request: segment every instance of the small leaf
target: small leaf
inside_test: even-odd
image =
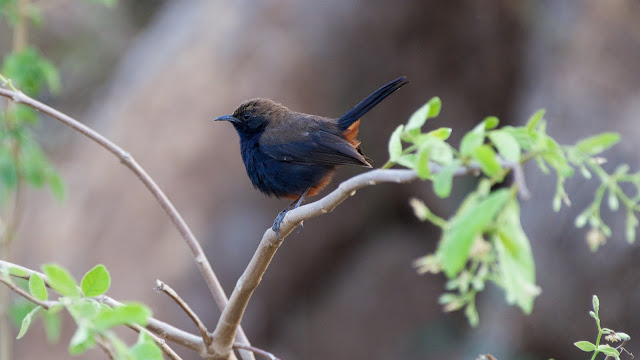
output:
[[[80,298],[82,295],[77,286],[77,282],[75,280],[67,270],[55,264],[42,265],[42,269],[47,278],[47,280],[52,289],[53,289],[62,295],[74,298]]]
[[[46,311],[42,313],[42,318],[45,330],[47,341],[51,344],[55,343],[59,340],[61,331],[61,318],[59,313],[50,311]]]
[[[598,345],[597,350],[603,353],[608,356],[613,356],[611,357],[619,358],[620,354],[617,349],[614,348],[607,344],[602,344],[604,345]]]
[[[472,131],[464,135],[461,141],[460,148],[460,152],[461,156],[469,156],[480,146],[484,143],[484,139],[485,135],[483,132]]]
[[[616,144],[620,141],[620,135],[616,133],[608,132],[609,133],[604,133],[584,139],[580,141],[575,145],[576,149],[586,155],[591,156],[598,154],[606,150]]]
[[[617,197],[614,191],[611,190],[613,189],[609,189],[608,194],[608,205],[610,210],[613,211],[617,211],[619,207],[619,202]]]
[[[592,305],[594,310],[597,315],[599,311],[600,302],[598,297],[596,296],[598,295],[593,295],[592,300]]]
[[[460,165],[456,160],[444,166],[434,177],[433,181],[433,185],[434,191],[437,196],[441,198],[445,198],[449,196],[451,192],[452,188],[453,178],[455,173]]]
[[[416,172],[421,179],[424,180],[430,178],[431,174],[429,166],[429,148],[425,147],[420,150],[418,154]]]
[[[530,243],[520,223],[520,213],[518,201],[512,200],[505,206],[497,223],[498,231],[492,240],[497,252],[501,283],[505,290],[508,303],[518,305],[526,315],[531,313],[534,299],[541,292],[535,284],[535,265]]]
[[[425,104],[412,114],[408,121],[406,125],[406,130],[408,131],[416,129],[420,129],[425,123],[427,119],[437,116],[439,112],[441,103],[439,98],[435,97]]]
[[[543,119],[544,116],[546,111],[544,109],[540,109],[530,117],[526,125],[527,130],[530,132],[534,131],[539,122]]]
[[[472,154],[474,159],[475,159],[479,162],[483,172],[488,176],[492,177],[499,174],[503,170],[497,158],[496,154],[493,150],[489,145],[483,144],[475,149]]]
[[[42,301],[46,301],[48,296],[46,288],[44,282],[38,274],[34,273],[29,277],[29,290],[31,294],[37,299]]]
[[[484,130],[489,130],[493,129],[497,127],[499,123],[499,119],[497,117],[493,116],[489,116],[484,119],[483,120],[482,124],[484,124]]]
[[[469,322],[469,323],[472,327],[476,327],[479,323],[479,316],[474,301],[470,301],[467,305],[464,312]]]
[[[489,133],[488,136],[492,142],[496,147],[501,156],[508,161],[516,163],[520,162],[521,150],[520,145],[512,135],[505,131],[496,130]]]
[[[404,125],[399,125],[396,129],[392,134],[389,141],[388,149],[390,157],[390,161],[396,162],[398,158],[402,155],[402,149],[401,136],[404,129]]]
[[[140,334],[136,343],[131,349],[131,351],[135,359],[140,360],[163,360],[162,351],[155,342],[146,332],[142,331]]]
[[[575,342],[574,345],[584,352],[591,352],[595,350],[596,348],[596,346],[592,343],[588,341],[577,341],[579,342]]]
[[[86,273],[81,282],[81,287],[83,292],[86,297],[93,297],[101,295],[105,293],[109,289],[110,285],[110,277],[108,271],[104,265],[98,265]]]
[[[37,306],[32,310],[23,318],[19,333],[16,338],[17,339],[21,339],[26,333],[31,323],[33,318],[38,312],[38,311],[43,308],[41,306]]]
[[[492,193],[488,196],[475,204],[467,206],[457,214],[450,222],[449,228],[444,231],[443,236],[438,246],[437,254],[442,261],[445,274],[450,278],[458,274],[468,259],[475,237],[482,233],[485,229],[502,209],[507,201],[511,196],[509,189],[501,189]]]
[[[112,309],[103,309],[96,317],[94,323],[95,326],[100,332],[118,325],[129,324],[137,324],[142,326],[146,325],[148,319],[151,315],[151,310],[143,304],[135,303],[129,303],[122,306],[119,306]]]
[[[635,216],[634,212],[632,211],[627,211],[626,224],[626,230],[625,235],[626,239],[629,243],[633,243],[635,241],[636,233],[636,228],[638,225],[638,220]]]
[[[443,127],[429,132],[428,131],[427,135],[435,137],[441,140],[447,140],[450,136],[452,132],[452,128],[450,128]]]
[[[93,347],[95,344],[94,332],[86,326],[79,326],[72,338],[69,345],[69,353],[72,355],[78,355],[83,353],[87,350]]]

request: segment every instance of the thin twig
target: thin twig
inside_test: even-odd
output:
[[[116,355],[114,351],[114,350],[107,340],[98,334],[99,335],[94,337],[94,338],[96,342],[103,350],[109,358],[109,359],[114,360],[118,357]]]
[[[234,343],[233,348],[238,349],[242,349],[250,351],[256,354],[258,354],[263,356],[271,360],[281,360],[271,353],[253,346],[249,346],[241,344],[235,344]]]
[[[6,277],[0,274],[0,282],[1,282],[8,286],[11,290],[25,298],[31,302],[44,308],[48,310],[53,304],[52,302],[48,301],[43,301],[36,298],[15,284],[9,279],[5,278]]]
[[[212,339],[206,327],[202,322],[197,315],[181,297],[177,293],[177,292],[168,285],[158,279],[157,282],[156,290],[164,292],[166,294],[178,304],[182,309],[192,320],[199,330],[206,346],[210,346]]]
[[[204,279],[219,309],[223,310],[226,306],[228,299],[200,244],[180,214],[157,184],[135,160],[130,154],[99,133],[69,116],[18,91],[0,88],[0,96],[5,97],[16,103],[20,103],[31,107],[58,120],[92,140],[113,154],[139,178],[156,199],[160,205],[165,211],[190,249],[200,272]],[[250,344],[243,330],[240,327],[237,331],[237,341],[249,345]],[[255,360],[255,356],[251,353],[246,351],[240,351],[241,357],[246,360]],[[6,80],[3,76],[0,80]],[[12,86],[7,80],[8,86]]]

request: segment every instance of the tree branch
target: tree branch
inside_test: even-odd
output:
[[[235,331],[238,327],[250,298],[260,282],[272,259],[282,242],[277,239],[272,229],[268,229],[264,234],[260,243],[249,264],[239,279],[227,305],[224,310],[213,334],[212,351],[222,360],[232,345]],[[381,183],[407,183],[420,179],[415,171],[407,169],[379,169],[366,172],[347,180],[339,185],[338,188],[316,202],[310,203],[288,212],[281,225],[279,233],[282,240],[299,225],[304,221],[333,211],[337,206],[348,198],[356,194],[359,189]],[[501,161],[501,165],[516,172],[514,179],[521,197],[528,197],[528,191],[522,175],[520,164]],[[480,164],[472,163],[466,166],[462,166],[455,171],[454,176],[459,176],[477,172],[481,170]],[[439,164],[431,163],[430,170],[432,174],[440,172],[443,168]]]
[[[198,241],[180,214],[161,189],[131,155],[99,133],[69,116],[18,91],[0,88],[0,96],[7,98],[18,104],[23,104],[31,107],[58,120],[92,140],[114,155],[139,178],[156,199],[173,223],[190,249],[200,272],[204,279],[219,309],[223,310],[226,306],[228,300],[222,287]],[[244,332],[240,327],[237,338],[238,342],[250,345]],[[240,351],[241,357],[246,360],[255,360],[255,356],[247,351]],[[0,76],[0,80],[11,85],[5,78]]]
[[[191,319],[198,328],[206,346],[210,346],[212,339],[206,327],[195,313],[189,306],[177,293],[177,292],[160,280],[156,280],[157,282],[156,290],[164,292],[166,294],[178,304],[182,309]]]

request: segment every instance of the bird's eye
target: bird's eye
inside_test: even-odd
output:
[[[245,120],[249,120],[251,118],[251,114],[249,112],[245,112],[243,115],[243,119]]]

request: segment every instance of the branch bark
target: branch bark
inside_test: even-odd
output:
[[[130,154],[102,135],[94,130],[69,116],[18,91],[0,88],[0,96],[7,98],[16,103],[29,106],[61,122],[82,134],[98,144],[114,155],[127,167],[134,173],[153,195],[169,217],[190,249],[197,266],[207,285],[219,309],[223,310],[226,306],[228,299],[200,244],[178,211],[157,184],[135,160]],[[251,345],[241,327],[237,333],[237,342]],[[255,356],[250,351],[240,351],[241,357],[245,360],[255,360]],[[6,81],[3,76],[0,80]]]

